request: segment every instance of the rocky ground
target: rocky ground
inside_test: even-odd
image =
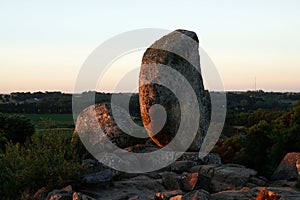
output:
[[[101,165],[95,160],[85,160],[93,172],[82,177],[79,183],[45,194],[42,189],[35,194],[36,199],[59,200],[65,199],[82,200],[86,199],[119,200],[188,200],[255,199],[259,200],[268,199],[287,199],[296,200],[300,199],[300,190],[295,186],[298,186],[298,172],[296,168],[299,153],[291,154],[281,163],[271,181],[259,175],[255,170],[234,164],[222,164],[219,156],[215,154],[209,154],[201,160],[198,156],[200,147],[214,145],[214,141],[206,137],[210,116],[208,112],[210,102],[205,96],[201,72],[199,52],[199,40],[195,32],[180,29],[172,32],[158,40],[146,50],[143,57],[139,79],[139,95],[142,120],[149,137],[159,146],[164,146],[174,140],[169,149],[185,150],[189,143],[188,139],[194,138],[188,152],[184,153],[179,159],[174,160],[174,151],[164,152],[162,156],[146,158],[157,166],[171,157],[172,164],[158,171],[141,174],[131,174],[117,171]],[[147,162],[142,162],[135,154],[130,160],[120,151],[113,151],[109,141],[122,148],[137,144],[145,144],[136,142],[126,134],[133,131],[122,131],[130,128],[135,130],[136,126],[132,126],[125,109],[118,108],[118,115],[114,116],[109,104],[97,104],[87,108],[80,113],[77,119],[75,133],[79,135],[84,144],[93,155],[101,155],[97,157],[103,161],[107,159],[110,167],[115,163],[121,163],[124,168],[129,169],[133,162],[138,169],[149,167]],[[155,151],[157,146],[141,145],[127,148],[125,150],[140,153]],[[161,126],[160,112],[150,109],[156,104],[163,105],[168,115],[165,125]],[[184,127],[194,127],[195,123],[199,129],[185,131],[184,137],[177,139],[177,130],[181,125],[182,121],[187,123]],[[107,158],[98,152],[112,152]],[[201,116],[198,123],[196,114],[198,109]],[[158,86],[161,80],[167,84],[162,87]],[[189,136],[188,133],[192,133],[197,130],[196,136]],[[183,104],[178,106],[178,96]],[[192,86],[194,91],[187,90]],[[179,96],[173,95],[174,90]],[[117,122],[118,117],[123,120]],[[101,151],[106,148],[110,151]],[[173,72],[179,72],[179,76]]]
[[[297,186],[297,176],[289,176],[287,181],[284,177],[279,180],[269,180],[264,177],[258,175],[256,171],[240,165],[232,164],[222,164],[220,157],[216,154],[210,154],[202,159],[198,159],[198,152],[187,152],[182,157],[166,168],[153,172],[141,174],[132,174],[116,171],[103,166],[95,160],[85,160],[84,162],[89,164],[91,168],[98,169],[102,169],[83,176],[79,186],[73,187],[70,185],[62,189],[53,191],[47,194],[41,190],[35,195],[36,199],[59,200],[65,199],[82,200],[90,199],[111,200],[193,200],[199,199],[204,200],[225,200],[252,199],[262,200],[265,199],[277,199],[296,200],[300,199],[300,190]],[[282,173],[287,173],[292,175],[296,169],[295,163],[299,152],[297,155],[286,155],[291,165],[289,169],[285,164],[285,158],[279,167]],[[284,170],[288,168],[290,172]],[[276,172],[278,175],[279,168]],[[292,156],[295,162],[291,159]]]

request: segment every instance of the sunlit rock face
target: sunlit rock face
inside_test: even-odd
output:
[[[300,160],[300,152],[292,152],[285,155],[285,156],[273,174],[271,178],[273,180],[282,180],[297,179],[298,177],[298,172],[299,174],[298,168],[300,171],[300,165],[298,160]],[[298,166],[297,164],[298,162]]]
[[[300,158],[298,158],[296,162],[296,166],[298,174],[299,176],[300,174]]]
[[[198,37],[194,32],[185,30],[176,30],[158,40],[147,49],[143,56],[139,79],[139,95],[141,114],[143,122],[148,134],[157,145],[164,146],[170,143],[175,136],[180,127],[182,120],[181,113],[185,112],[190,103],[193,104],[193,94],[198,105],[192,111],[188,110],[190,113],[188,123],[194,123],[193,116],[197,108],[200,114],[200,118],[197,122],[197,126],[195,133],[190,134],[188,126],[186,129],[185,136],[181,138],[183,141],[188,139],[188,137],[194,137],[193,143],[189,146],[189,151],[199,151],[209,125],[209,116],[208,109],[209,101],[205,94],[200,68],[199,43]],[[158,104],[165,108],[166,120],[161,114],[157,114],[151,107]],[[186,80],[192,89],[192,95],[190,90],[183,84],[182,77]],[[164,81],[165,86],[157,83],[162,80]],[[180,106],[180,100],[185,103]],[[171,78],[165,78],[171,74]],[[176,76],[178,72],[181,77]],[[174,144],[180,146],[179,142]],[[163,120],[164,125],[160,125]]]
[[[98,104],[92,105],[86,108],[81,112],[77,118],[76,124],[75,133],[79,135],[84,144],[92,149],[88,149],[94,153],[101,150],[109,150],[110,145],[107,144],[111,143],[119,147],[123,148],[135,145],[140,143],[144,143],[145,139],[141,138],[137,138],[130,135],[126,133],[126,131],[122,130],[115,121],[112,113],[111,104]],[[121,107],[115,107],[117,115],[121,115],[125,112]],[[121,117],[119,118],[125,120],[120,122],[123,124],[128,124],[127,119]],[[92,151],[95,149],[95,152]]]

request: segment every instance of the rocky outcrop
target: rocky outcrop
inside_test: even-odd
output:
[[[139,199],[137,200],[144,199],[153,199],[156,193],[161,192],[166,192],[166,190],[162,184],[161,178],[152,178],[146,175],[140,175],[130,178],[122,178],[118,181],[114,181],[114,185],[109,187],[98,187],[97,189],[93,188],[86,188],[79,190],[83,193],[88,194],[96,199],[103,200],[118,200]]]
[[[300,152],[293,152],[285,155],[285,156],[273,174],[271,178],[273,180],[282,180],[297,179],[298,177],[298,172],[296,164],[298,159],[300,162]]]
[[[203,157],[199,157],[199,152],[175,152],[173,153],[177,156],[174,157],[179,157],[175,154],[177,154],[181,156],[169,166],[175,170],[173,171],[180,170],[179,168],[190,168],[192,164],[193,165],[208,164],[221,164],[221,159],[219,155],[214,153],[209,153],[205,156]],[[147,153],[159,150],[161,148],[155,145],[144,144],[142,145],[131,146],[123,149],[127,150],[125,151],[136,153]],[[168,149],[166,149],[165,152],[168,152]]]
[[[123,148],[145,142],[145,139],[137,138],[129,135],[119,128],[119,127],[114,120],[112,113],[111,106],[110,104],[96,104],[86,108],[81,112],[77,118],[75,132],[74,134],[78,134],[83,142],[89,145],[84,145],[93,149],[88,149],[92,151],[94,149],[98,149],[106,148],[105,144],[108,142],[111,142],[121,148]],[[126,111],[121,108],[116,106],[115,109],[117,109],[117,113],[121,114]],[[129,123],[125,121],[121,123],[127,124],[125,123]]]
[[[193,165],[193,162],[188,160],[184,160],[180,161],[176,161],[170,165],[170,170],[176,173],[182,173],[189,170]]]
[[[263,180],[256,176],[257,172],[256,171],[252,169],[246,168],[244,166],[231,164],[226,164],[228,165],[202,165],[191,168],[191,172],[200,172],[207,176],[211,178],[212,186],[212,192],[216,192],[233,189],[239,189],[243,187],[248,186],[252,184],[255,185],[255,183],[251,183],[252,180],[259,184],[261,183],[257,180],[260,180],[262,185],[266,183]]]
[[[181,116],[183,112],[189,117],[186,121],[193,123],[195,110],[199,110],[201,118],[196,123],[199,127],[195,134],[186,128],[185,136],[173,144],[173,148],[185,150],[186,139],[194,138],[189,150],[197,152],[200,148],[209,124],[209,118],[208,109],[209,101],[206,99],[200,67],[200,61],[198,47],[199,47],[197,35],[193,32],[185,30],[177,30],[159,39],[146,50],[143,56],[139,79],[139,93],[141,114],[143,122],[148,134],[157,145],[164,146],[170,143],[180,128],[180,124],[183,120]],[[166,119],[162,119],[161,108],[157,109],[152,108],[157,105],[162,105],[167,115]],[[191,87],[192,92],[187,88],[185,80]],[[164,127],[160,124],[165,120]],[[184,104],[180,105],[181,100]],[[196,99],[192,98],[194,94]],[[196,102],[196,107],[193,106]]]
[[[272,200],[277,199],[298,200],[300,195],[300,190],[295,187],[297,180],[291,181],[283,180],[272,182],[263,177],[258,176],[256,171],[240,165],[230,164],[204,164],[198,165],[193,162],[185,162],[189,157],[183,157],[184,159],[172,165],[158,171],[140,174],[119,172],[105,167],[99,171],[94,173],[90,173],[82,177],[81,183],[76,185],[76,190],[72,190],[72,188],[52,191],[48,195],[48,199],[76,199],[80,199],[123,200],[138,200],[142,199],[171,200],[192,200],[196,199],[225,200],[253,199]],[[129,148],[135,152],[146,152],[154,147],[147,145],[139,147]],[[91,160],[87,163],[94,163]],[[92,165],[90,169],[95,169]],[[177,166],[175,171],[173,166]]]
[[[195,190],[197,191],[193,191],[184,195],[182,198],[182,200],[210,200],[211,198],[211,196],[207,191],[203,190]]]
[[[268,187],[267,188],[263,187],[258,187],[256,188],[251,188],[253,189],[246,188],[239,190],[222,191],[211,195],[211,200],[225,200],[223,199],[230,200],[250,199],[263,200],[277,200],[281,199],[290,200],[298,200],[300,195],[300,192],[295,190],[291,188],[286,188],[282,187],[278,188]]]
[[[75,191],[69,186],[60,190],[54,190],[47,195],[44,187],[36,193],[36,197],[45,197],[49,200],[73,199],[130,200],[150,199],[161,200],[194,200],[199,199],[206,200],[265,199],[288,199],[295,200],[300,198],[300,192],[297,188],[298,168],[300,171],[300,153],[291,153],[286,156],[272,177],[276,181],[270,182],[265,178],[258,175],[256,171],[240,165],[232,164],[223,165],[219,155],[211,153],[199,158],[199,151],[209,124],[209,101],[205,94],[201,74],[198,49],[199,43],[197,36],[194,32],[183,30],[177,30],[156,41],[144,54],[140,74],[140,104],[143,123],[150,137],[159,147],[151,145],[134,145],[140,143],[144,143],[144,139],[138,139],[129,135],[117,125],[113,116],[110,104],[98,104],[90,106],[81,112],[77,119],[76,132],[82,140],[98,151],[105,147],[105,143],[112,143],[124,149],[115,149],[109,154],[102,158],[102,161],[106,159],[111,163],[120,163],[124,166],[130,167],[132,162],[141,168],[148,164],[140,161],[137,156],[129,158],[124,153],[131,152],[137,154],[152,152],[157,150],[173,141],[180,127],[182,119],[182,114],[192,108],[187,119],[194,121],[193,111],[199,110],[201,116],[197,123],[194,135],[189,133],[189,128],[185,129],[184,136],[179,139],[168,148],[164,148],[163,154],[156,157],[149,156],[149,160],[160,163],[171,155],[173,159],[173,163],[157,171],[144,174],[119,172],[104,166],[99,170],[83,176]],[[177,72],[187,81],[193,90],[196,99],[190,100],[193,95],[182,87],[184,81],[175,76]],[[91,170],[99,169],[98,164],[90,160],[84,160]],[[189,147],[189,152],[183,152],[185,141],[191,137],[193,141]],[[166,116],[163,120],[160,115],[164,116],[161,107],[156,105],[163,105]],[[120,108],[116,107],[118,114],[122,115],[124,111]],[[200,106],[194,107],[188,107],[196,102]],[[124,118],[123,124],[131,123]],[[180,96],[179,100],[176,95],[179,90]],[[173,147],[179,151],[173,152]],[[123,152],[116,154],[117,150]]]
[[[203,157],[199,157],[199,152],[184,152],[181,157],[178,158],[179,162],[181,160],[192,161],[194,165],[212,164],[221,164],[221,159],[219,155],[215,153],[209,153],[207,154]]]
[[[95,199],[82,193],[73,191],[72,186],[68,186],[59,190],[54,190],[48,193],[46,200],[95,200]]]
[[[104,170],[94,173],[84,175],[81,181],[83,183],[80,183],[86,185],[84,186],[95,187],[108,187],[112,185],[113,173],[111,169],[104,169]]]

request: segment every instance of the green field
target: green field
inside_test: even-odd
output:
[[[36,126],[34,127],[41,130],[44,129],[53,129],[51,128],[60,129],[74,129],[75,125],[74,126],[73,115],[71,114],[23,114],[23,113],[19,115],[23,115],[30,119],[31,123]],[[141,119],[134,117],[133,116],[133,120],[137,125],[142,126],[143,126]]]
[[[51,126],[54,128],[72,128],[74,127],[74,123],[72,114],[21,114],[29,118],[31,121],[36,127],[41,129],[46,128],[48,128],[44,126]]]

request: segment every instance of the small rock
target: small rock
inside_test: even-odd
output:
[[[162,177],[159,173],[154,171],[155,172],[149,172],[145,173],[145,175],[151,178],[156,179],[161,179]]]
[[[257,200],[279,200],[281,197],[282,196],[266,189],[263,189],[257,194],[256,199]]]
[[[299,158],[300,161],[300,152],[292,152],[294,153],[289,153],[285,155],[285,156],[275,171],[271,177],[271,180],[282,180],[297,179],[298,177],[298,172],[297,168],[296,163]]]
[[[193,166],[200,165],[213,165],[211,164],[220,165],[221,163],[221,157],[216,153],[207,153],[203,154],[198,152],[184,152],[180,158],[178,158],[178,161],[191,161],[193,162]]]
[[[193,166],[193,162],[188,160],[184,161],[176,161],[170,165],[171,171],[175,172],[176,173],[181,173],[189,171],[192,166]]]
[[[84,194],[77,192],[79,193],[75,192],[73,194],[73,199],[71,200],[95,200],[95,199]]]
[[[245,184],[245,186],[241,188],[241,187],[238,187],[236,189],[242,189],[242,188],[255,188],[258,187],[256,184],[253,184],[253,183],[249,182]],[[235,189],[235,188],[234,189]]]
[[[71,192],[72,190],[72,186],[70,185],[67,186],[62,189],[66,191],[68,192]]]
[[[148,153],[156,151],[160,149],[161,148],[155,145],[143,144],[138,144],[140,145],[131,146],[123,149],[129,152],[136,153]]]
[[[182,200],[183,195],[177,195],[175,196],[170,198],[169,200]]]
[[[72,187],[70,186],[68,186],[60,190],[53,190],[53,191],[48,193],[46,200],[72,200],[73,198],[73,194]]]
[[[162,178],[162,182],[166,189],[169,190],[176,190],[180,189],[180,185],[179,176],[176,174],[172,172],[163,172],[165,173],[161,173]]]
[[[300,176],[299,176],[295,185],[297,188],[300,188]]]
[[[168,200],[172,197],[180,195],[181,195],[184,193],[180,190],[172,190],[174,191],[159,192],[155,194],[155,198],[153,199],[158,200]]]
[[[202,190],[197,190],[190,192],[186,194],[182,197],[182,200],[210,200],[210,197],[211,199],[210,193],[206,192],[208,191]]]
[[[38,200],[44,200],[47,194],[45,193],[46,191],[46,189],[47,188],[43,187],[41,188],[34,194],[33,199]]]
[[[82,180],[83,183],[88,185],[103,186],[108,186],[112,185],[113,174],[111,169],[105,169],[105,170],[95,173],[85,175]]]
[[[218,167],[223,166],[221,165],[217,165],[211,164],[213,165],[200,165],[192,167],[190,170],[191,173],[196,172],[200,172],[204,174],[209,177],[213,177],[215,169]]]
[[[251,188],[247,187],[244,187],[240,189],[241,191],[245,190],[249,190]]]
[[[211,191],[212,189],[211,177],[210,179],[209,177],[205,175],[200,172],[198,172],[198,181],[196,187],[196,189],[203,189],[207,191]]]
[[[82,159],[82,164],[86,166],[90,169],[94,171],[99,170],[97,171],[104,169],[104,165],[102,163],[95,159],[84,159],[83,161]]]
[[[296,168],[299,176],[300,174],[300,159],[297,158],[296,163]]]
[[[199,153],[198,151],[196,152],[183,152],[185,153],[177,152],[181,154],[181,156],[176,160],[179,161],[191,161],[193,162],[193,166],[197,165],[201,165],[204,164],[202,159],[199,158]]]
[[[199,172],[202,167],[203,166],[198,165],[197,166],[193,166],[190,170],[189,172],[191,173],[198,172]]]
[[[203,163],[204,164],[208,165],[209,164],[221,164],[221,156],[220,158],[219,154],[215,153],[207,153],[204,157],[200,157],[200,158]]]
[[[222,191],[217,193],[211,194],[212,200],[247,200],[254,200],[256,197],[259,191],[258,189],[254,188],[255,189],[245,190],[234,190]]]
[[[266,179],[261,177],[252,176],[249,178],[249,182],[255,184],[257,186],[266,186],[267,182],[267,180]]]
[[[297,159],[296,165],[298,173],[298,175],[296,185],[297,188],[300,188],[300,159]]]
[[[294,180],[289,181],[287,180],[276,180],[278,181],[273,181],[268,184],[270,187],[294,187],[296,186],[296,182],[298,181]]]
[[[193,173],[183,173],[180,180],[181,180],[181,184],[182,190],[187,191],[191,191],[195,189],[203,189],[207,191],[211,191],[212,189],[211,178],[205,175],[200,172],[197,172]]]
[[[191,191],[195,188],[198,181],[198,173],[183,173],[180,179],[181,180],[182,190],[187,191]]]
[[[137,196],[132,196],[134,197],[131,197],[127,200],[139,200],[139,197]]]

